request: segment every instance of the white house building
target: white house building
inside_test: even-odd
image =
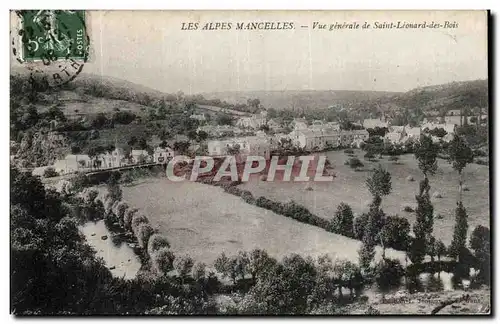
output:
[[[237,120],[236,125],[236,126],[244,128],[257,129],[258,129],[262,126],[267,124],[266,114],[262,113],[261,114],[257,114],[253,115],[250,117],[242,117]]]
[[[378,118],[374,119],[370,119],[364,119],[363,123],[363,127],[366,129],[372,129],[377,127],[382,128],[386,127],[387,128],[389,127],[389,123],[383,119]]]
[[[53,165],[54,170],[58,173],[62,175],[76,172],[85,170],[89,170],[93,168],[93,165],[95,161],[90,159],[90,157],[86,154],[68,154],[65,158],[60,160],[56,160]]]
[[[201,122],[205,122],[206,120],[206,118],[204,114],[192,114],[189,118],[197,120]]]
[[[138,150],[132,149],[130,155],[130,159],[133,165],[134,164],[147,163],[151,161],[151,158],[147,150]]]
[[[291,127],[295,130],[307,129],[308,128],[308,124],[306,120],[303,118],[296,118],[290,123]]]
[[[233,138],[224,140],[216,140],[208,141],[207,145],[208,149],[208,154],[211,156],[218,157],[230,155],[231,148],[237,148],[241,156],[262,156],[269,160],[271,148],[270,144],[267,138],[258,136],[250,136],[248,137]]]
[[[309,151],[320,150],[324,149],[328,147],[349,146],[353,145],[358,146],[370,136],[366,130],[337,131],[325,129],[314,129],[310,128],[308,129],[296,130],[291,132],[290,135],[293,144],[300,148],[305,149]]]
[[[166,148],[156,147],[154,151],[153,157],[153,161],[156,163],[167,163],[170,159],[174,157],[174,152],[171,148],[167,147]]]

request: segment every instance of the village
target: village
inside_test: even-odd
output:
[[[457,128],[465,124],[484,122],[480,116],[465,116],[460,109],[448,111],[446,115],[439,117],[431,113],[417,126],[404,125],[400,126],[392,125],[392,120],[383,114],[378,118],[368,118],[354,122],[349,122],[349,128],[342,127],[340,122],[328,122],[324,120],[313,120],[308,122],[305,118],[294,118],[289,124],[275,118],[268,118],[266,109],[250,116],[239,116],[232,125],[216,125],[208,124],[204,114],[193,114],[188,117],[200,123],[196,130],[196,134],[206,133],[207,140],[196,147],[204,147],[203,154],[213,157],[221,157],[238,154],[242,156],[262,156],[267,160],[281,149],[292,149],[301,154],[348,148],[362,148],[364,144],[372,135],[382,140],[384,144],[396,145],[404,149],[408,144],[418,142],[422,133],[429,135],[434,143],[446,143],[452,140]],[[143,149],[132,149],[128,152],[115,145],[110,150],[89,156],[89,154],[69,154],[48,166],[37,167],[33,171],[33,175],[43,175],[47,168],[51,168],[59,175],[110,169],[146,164],[165,164],[177,154],[173,147],[160,143],[149,150]]]

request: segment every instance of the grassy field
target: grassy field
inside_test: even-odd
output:
[[[240,198],[226,193],[220,188],[193,182],[173,183],[164,178],[157,178],[144,181],[136,185],[123,187],[124,200],[128,201],[130,205],[140,209],[171,243],[174,254],[189,254],[194,260],[212,264],[221,252],[231,255],[243,250],[258,248],[266,249],[270,254],[278,258],[293,253],[314,257],[327,253],[333,258],[343,258],[357,262],[360,242],[334,234],[313,226],[307,225],[246,203]],[[405,261],[401,252],[389,250],[387,255]],[[382,253],[378,249],[378,257]]]
[[[312,213],[325,218],[331,218],[340,202],[344,202],[350,205],[355,213],[361,213],[367,211],[371,196],[365,184],[366,178],[371,174],[370,170],[379,163],[387,169],[392,175],[392,191],[390,195],[383,198],[382,206],[385,212],[391,215],[397,214],[408,219],[412,224],[415,220],[415,213],[409,213],[402,211],[402,206],[406,204],[416,206],[415,196],[418,191],[419,181],[423,179],[423,175],[418,168],[417,162],[412,155],[401,156],[398,164],[388,161],[387,156],[377,162],[370,162],[363,160],[364,151],[358,150],[354,151],[366,166],[360,171],[354,171],[343,163],[349,157],[341,151],[334,151],[325,153],[334,167],[336,177],[332,182],[312,183],[312,190],[305,190],[306,184],[302,182],[260,182],[258,177],[251,178],[249,182],[243,183],[240,187],[251,191],[255,197],[264,196],[277,201],[287,201],[291,199],[307,207]],[[451,242],[455,220],[454,212],[458,195],[458,176],[449,163],[440,159],[436,175],[430,177],[431,193],[439,192],[443,198],[432,198],[435,213],[434,228],[434,233],[436,237],[443,240],[447,245]],[[463,192],[463,201],[469,216],[469,233],[478,225],[489,226],[489,167],[470,163],[463,172],[464,183],[470,190]],[[406,179],[410,175],[415,179],[412,183]],[[441,215],[443,219],[438,219],[437,215]]]

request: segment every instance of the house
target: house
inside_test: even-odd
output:
[[[297,130],[302,129],[306,129],[308,128],[308,124],[306,120],[302,118],[296,118],[291,122],[290,126],[294,129]]]
[[[368,129],[372,129],[378,127],[380,128],[389,127],[389,123],[386,121],[378,118],[376,119],[364,119],[363,124],[363,128]]]
[[[65,158],[60,160],[56,160],[53,165],[54,170],[58,173],[62,175],[63,174],[67,174],[76,172],[81,171],[89,170],[93,168],[96,161],[91,159],[87,154],[68,154]]]
[[[457,125],[455,124],[444,124],[443,129],[449,134],[454,134],[456,130]]]
[[[403,133],[405,130],[405,126],[390,126],[388,130],[390,131],[388,132]]]
[[[127,164],[125,154],[122,148],[116,148],[111,152],[105,152],[107,153],[101,155],[100,158],[103,162],[101,167],[106,168],[111,168],[120,167]]]
[[[385,140],[390,143],[395,144],[402,143],[407,135],[407,133],[405,129],[405,126],[391,126],[390,128],[389,126],[389,131],[384,137]]]
[[[396,132],[390,132],[386,134],[384,138],[386,142],[389,142],[393,144],[397,144],[403,142],[403,140],[405,137],[406,136],[402,134],[404,133]]]
[[[192,114],[189,118],[197,120],[201,122],[205,122],[206,120],[206,118],[204,114]]]
[[[203,131],[207,133],[211,137],[220,137],[229,135],[234,134],[240,134],[243,132],[240,128],[228,125],[219,125],[215,126],[211,125],[207,125],[205,126],[201,126],[197,128],[197,132]]]
[[[324,129],[328,130],[339,131],[340,131],[340,124],[337,122],[329,122],[324,125]]]
[[[151,158],[147,150],[138,150],[132,149],[130,154],[131,158],[130,157],[132,164],[139,164],[146,163],[150,162],[150,158]]]
[[[336,131],[323,129],[316,129],[308,128],[310,129],[298,130],[291,133],[291,137],[293,144],[301,148],[309,151],[322,150],[328,147],[348,146],[353,145],[359,146],[363,142],[370,136],[366,130]]]
[[[158,146],[158,147],[155,148],[153,155],[153,161],[156,163],[165,163],[174,157],[174,152],[171,148],[167,147],[166,148],[162,148]]]
[[[237,120],[236,125],[236,126],[244,128],[257,129],[259,129],[261,126],[266,125],[267,121],[266,119],[266,115],[261,113],[262,114],[257,114],[253,115],[250,117],[242,117]]]
[[[420,127],[411,127],[407,126],[405,129],[407,137],[409,138],[413,138],[418,140],[419,139],[421,134],[421,130]]]
[[[208,155],[217,157],[231,155],[231,149],[236,149],[243,156],[262,156],[269,160],[270,156],[270,144],[267,138],[255,136],[246,137],[234,138],[223,140],[212,140],[207,143],[208,151]]]

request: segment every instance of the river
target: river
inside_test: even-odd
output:
[[[113,242],[111,233],[107,229],[103,221],[102,220],[97,222],[89,222],[79,227],[80,230],[85,236],[89,245],[93,247],[97,252],[97,256],[102,258],[108,268],[114,276],[127,279],[131,279],[135,277],[141,266],[141,263],[138,257],[134,252],[134,251],[126,242]],[[103,240],[102,236],[107,236],[107,239]]]

